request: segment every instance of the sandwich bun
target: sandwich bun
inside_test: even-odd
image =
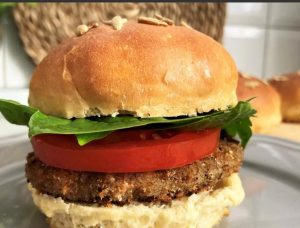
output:
[[[280,95],[282,104],[281,109],[283,120],[287,122],[300,122],[300,71],[297,72],[285,74],[278,76],[276,76],[269,80],[269,82],[276,90]]]
[[[211,38],[195,30],[180,26],[162,26],[133,22],[124,23],[122,28],[115,30],[112,26],[102,25],[91,29],[82,35],[68,39],[50,52],[37,67],[33,75],[30,85],[29,104],[47,114],[67,118],[82,118],[90,116],[128,114],[140,117],[168,117],[184,115],[192,116],[213,110],[223,110],[237,103],[236,93],[237,79],[237,71],[236,66],[232,58],[222,46]]]
[[[254,98],[251,102],[252,107],[257,110],[256,117],[251,118],[253,132],[258,133],[267,133],[280,123],[282,119],[281,114],[281,109],[280,111],[281,104],[279,95],[274,88],[273,88],[266,82],[258,78],[241,73],[239,73],[239,78],[237,90],[237,95],[239,100],[246,100]]]
[[[69,228],[77,227],[86,228],[96,228],[104,227],[108,228],[125,227],[154,227],[158,228],[167,227],[198,227],[205,228],[212,227],[218,223],[225,216],[229,214],[228,208],[240,204],[245,195],[238,173],[234,173],[224,181],[220,187],[210,192],[206,191],[177,200],[173,200],[170,205],[155,205],[133,204],[122,206],[100,207],[96,205],[86,205],[66,202],[60,198],[55,198],[45,194],[41,194],[29,184],[29,189],[32,193],[34,202],[48,218],[50,223],[50,228],[58,228],[62,227]]]

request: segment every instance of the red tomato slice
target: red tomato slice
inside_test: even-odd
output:
[[[220,129],[212,129],[196,132],[165,131],[159,134],[152,131],[142,130],[128,130],[115,132],[103,139],[94,141],[84,146],[78,146],[75,136],[69,135],[44,134],[33,137],[31,141],[37,158],[49,166],[65,169],[79,171],[101,172],[110,173],[142,172],[169,169],[183,166],[210,155],[217,147],[220,135]]]

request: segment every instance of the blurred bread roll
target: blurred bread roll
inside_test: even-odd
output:
[[[297,72],[284,74],[279,76],[274,76],[271,80],[270,78],[269,82],[277,91],[280,95],[282,104],[281,109],[283,120],[287,122],[300,122],[300,71]]]
[[[239,72],[239,77],[237,91],[237,95],[239,100],[247,100],[252,98],[256,98],[251,101],[253,108],[257,110],[256,117],[252,117],[252,129],[254,133],[266,133],[270,131],[275,126],[280,123],[282,119],[280,110],[281,104],[279,95],[274,88],[273,88],[265,81],[252,76],[247,75],[243,73]]]

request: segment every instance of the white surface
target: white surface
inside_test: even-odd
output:
[[[227,15],[228,15],[227,19],[229,23],[233,23],[251,25],[265,25],[267,21],[267,3],[228,3],[227,6]]]
[[[252,74],[259,76],[263,75],[262,68],[263,70],[263,59],[265,34],[265,30],[257,27],[230,25],[232,26],[226,26],[224,32],[224,37],[223,42],[225,47],[234,58],[239,69],[247,73]]]
[[[273,30],[269,30],[269,39],[267,43],[266,62],[265,76],[270,77],[277,74],[291,72],[296,71],[300,69],[300,31]]]
[[[270,5],[270,24],[273,28],[273,26],[279,27],[277,26],[293,27],[298,30],[300,29],[300,3],[273,3],[271,4]]]

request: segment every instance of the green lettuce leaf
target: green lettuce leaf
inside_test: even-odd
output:
[[[80,134],[76,134],[76,136],[78,144],[82,146],[94,140],[97,140],[105,137],[113,132],[114,131],[108,131],[104,132],[90,133]]]
[[[7,121],[13,124],[20,125],[26,125],[28,126],[29,121],[31,117],[37,110],[31,107],[24,105],[21,104],[15,101],[9,100],[0,99],[0,111]]]
[[[251,126],[252,126],[251,122],[249,118],[246,118],[235,121],[225,125],[223,128],[228,135],[234,137],[238,135],[241,141],[241,145],[244,147],[246,146],[248,142],[252,135],[252,133]]]
[[[209,128],[215,128],[217,127],[224,128],[229,135],[234,136],[238,135],[241,140],[242,145],[245,146],[251,136],[251,123],[249,118],[255,114],[255,110],[253,110],[249,102],[242,102],[244,101],[238,103],[235,107],[231,107],[224,111],[215,111],[192,117],[187,117],[165,118],[161,117],[155,118],[139,118],[131,116],[103,117],[99,117],[79,119],[66,119],[47,115],[29,107],[21,105],[17,103],[10,104],[9,108],[11,113],[15,113],[16,117],[21,110],[19,109],[30,110],[31,116],[24,121],[29,127],[29,136],[31,137],[36,135],[48,133],[51,134],[72,134],[76,135],[79,144],[84,145],[91,141],[103,138],[114,131],[123,129],[140,127],[149,128],[160,130],[176,128],[195,129],[199,130]],[[0,100],[0,104],[5,104],[9,101]],[[11,122],[14,123],[13,119]]]

